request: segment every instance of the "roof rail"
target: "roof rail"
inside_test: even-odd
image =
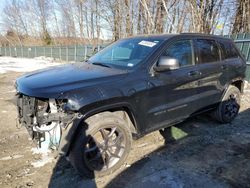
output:
[[[198,34],[209,35],[204,33],[199,33],[187,32],[183,32],[179,34]]]

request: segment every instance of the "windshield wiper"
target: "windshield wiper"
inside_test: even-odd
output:
[[[103,63],[97,62],[96,62],[92,63],[92,64],[101,66],[111,68],[109,65]]]

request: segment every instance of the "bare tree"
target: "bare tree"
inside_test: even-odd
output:
[[[125,9],[127,13],[126,16],[126,35],[129,36],[132,34],[132,31],[131,24],[132,26],[131,21],[130,4],[130,0],[124,0],[125,4]]]
[[[246,32],[246,33],[250,32],[250,0],[237,0],[237,9],[233,26],[232,34],[233,33],[235,34],[241,32]]]
[[[16,32],[20,34],[24,34],[28,35],[28,32],[27,25],[23,17],[22,10],[22,6],[21,2],[14,0],[10,1],[12,2],[7,3],[3,11],[6,25],[11,30]]]
[[[173,33],[188,32],[198,32],[214,34],[221,34],[228,33],[249,32],[249,14],[249,0],[177,0],[28,0],[10,0],[5,6],[3,13],[5,29],[11,31],[17,35],[21,39],[24,35],[28,37],[39,37],[49,44],[55,38],[60,37],[75,43],[88,41],[93,44],[99,43],[100,38],[109,38],[114,40],[135,34]]]
[[[79,27],[80,34],[80,38],[83,39],[84,37],[84,14],[85,10],[84,12],[85,8],[84,1],[82,0],[77,0],[79,1],[75,1],[75,5],[76,5],[77,12],[76,16]]]
[[[50,18],[51,14],[51,1],[47,0],[34,0],[32,1],[34,10],[38,18],[39,22],[41,26],[41,35],[46,44],[50,44],[51,42],[51,37],[49,33],[48,26],[48,24],[47,23]]]
[[[119,1],[115,1],[113,9],[114,9],[114,15],[113,13],[114,18],[113,18],[114,20],[113,25],[114,23],[113,29],[114,27],[113,36],[115,41],[119,39],[120,37],[120,10]]]
[[[59,23],[57,14],[55,4],[55,0],[52,0],[51,7],[51,13],[52,11],[54,21],[55,21],[53,25],[55,26],[55,32],[54,32],[56,36],[60,37],[61,35],[61,33]]]
[[[163,5],[163,1],[161,0],[157,0],[157,8],[155,20],[155,27],[156,33],[162,33],[164,28],[164,19],[166,12],[166,11]]]
[[[190,0],[189,2],[191,6],[190,5],[192,17],[192,25],[194,29],[194,33],[195,32],[211,33],[212,30],[215,25],[217,19],[223,3],[223,0],[217,0],[219,1],[213,0],[209,0],[205,1],[201,0],[198,1],[194,0]]]
[[[77,36],[76,31],[76,25],[74,15],[74,5],[73,3],[66,0],[56,0],[56,2],[59,8],[61,14],[61,18],[62,16],[63,20],[61,20],[61,27],[62,33],[64,37],[75,37]]]

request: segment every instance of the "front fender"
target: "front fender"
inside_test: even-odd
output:
[[[75,140],[77,136],[77,134],[80,129],[80,127],[87,118],[95,114],[106,111],[111,111],[119,109],[125,109],[129,110],[128,114],[132,120],[134,124],[136,130],[138,130],[137,128],[137,124],[135,114],[133,110],[133,108],[131,104],[127,102],[122,102],[112,103],[112,105],[109,101],[107,105],[107,102],[101,102],[94,104],[80,108],[79,112],[81,115],[81,117],[77,119],[72,123],[64,130],[62,131],[62,135],[60,145],[58,151],[59,153],[67,156],[69,154],[70,150],[71,147]]]
[[[126,97],[126,92],[119,88],[106,85],[102,85],[104,86],[95,86],[87,88],[78,89],[78,90],[71,91],[62,95],[59,99],[67,99],[68,102],[65,106],[65,110],[74,111],[80,111],[84,107],[95,103],[99,103],[101,101],[106,101],[110,99],[117,99],[121,98]]]

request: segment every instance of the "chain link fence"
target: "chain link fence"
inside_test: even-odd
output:
[[[250,33],[243,33],[243,34],[227,35],[225,37],[233,39],[236,44],[236,45],[241,52],[245,57],[248,62],[250,63]]]
[[[60,60],[69,61],[81,61],[85,60],[92,55],[106,46],[104,45],[99,45],[95,47],[90,45],[76,45],[72,46],[44,46],[18,47],[14,47],[8,46],[0,47],[0,55],[3,56],[19,57],[32,58],[42,56],[49,57]]]
[[[28,58],[32,58],[42,56],[49,57],[60,60],[67,61],[83,61],[98,51],[104,48],[107,44],[105,45],[92,46],[90,45],[83,45],[61,46],[38,46],[22,47],[8,46],[0,47],[0,56],[25,57]],[[247,61],[247,65],[246,78],[249,82],[250,80],[250,33],[243,33],[245,34],[229,35],[223,36],[225,37],[233,39],[239,49],[245,57]]]
[[[50,57],[61,60],[68,61],[80,61],[85,60],[93,54],[102,49],[108,44],[104,45],[93,46],[91,45],[83,45],[61,46],[8,46],[4,46],[0,47],[0,55],[3,56],[21,57],[32,58],[41,56]],[[243,34],[231,35],[227,35],[224,37],[230,38],[234,40],[237,46],[244,55],[249,63],[250,63],[250,33],[245,33]]]

